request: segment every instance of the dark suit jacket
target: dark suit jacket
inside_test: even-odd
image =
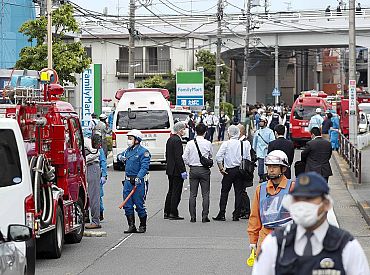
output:
[[[166,174],[172,176],[181,176],[181,173],[186,172],[186,168],[184,162],[182,158],[183,152],[183,147],[181,138],[177,135],[173,135],[167,140],[166,147],[166,162],[167,160]]]
[[[275,140],[270,142],[268,146],[268,153],[275,150],[280,150],[284,152],[287,155],[290,168],[293,162],[294,156],[294,146],[292,141],[288,140],[283,137],[280,137]],[[284,175],[289,179],[291,178],[291,170],[289,167]]]
[[[305,172],[314,171],[320,174],[324,177],[328,177],[332,175],[332,172],[329,160],[330,160],[332,153],[332,148],[330,142],[321,137],[318,137],[306,143],[306,148],[302,151],[301,156],[301,160],[306,163]]]

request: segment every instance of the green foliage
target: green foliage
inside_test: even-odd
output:
[[[221,102],[220,105],[220,110],[224,110],[224,111],[229,117],[231,119],[233,115],[234,108],[233,104],[226,102]]]
[[[169,79],[164,79],[163,76],[159,75],[152,76],[137,83],[136,86],[138,88],[157,88],[166,89],[169,91],[170,95],[170,101],[175,104],[176,98],[176,79],[175,75],[171,74],[170,74],[168,78]]]
[[[106,136],[106,139],[108,151],[112,151],[112,143],[113,145],[112,141],[112,137],[110,136]]]
[[[205,99],[212,107],[214,104],[215,77],[216,71],[216,55],[212,53],[208,50],[201,50],[196,53],[197,60],[196,67],[204,67],[204,77]],[[221,71],[220,81],[221,89],[220,93],[221,97],[227,93],[230,69],[225,65],[221,67],[220,73]]]
[[[79,32],[78,24],[73,15],[73,6],[66,4],[53,11],[52,18],[52,24],[54,27],[55,32],[53,34],[53,67],[57,72],[62,85],[68,82],[77,84],[73,73],[81,73],[90,65],[91,61],[87,56],[81,43],[79,42],[70,42],[66,43],[64,40],[66,32]],[[47,19],[43,16],[38,19],[27,21],[20,27],[19,31],[28,37],[29,42],[36,42],[36,46],[28,46],[23,48],[20,53],[20,58],[16,63],[15,67],[18,69],[40,70],[47,67],[47,46],[45,42],[47,34]]]

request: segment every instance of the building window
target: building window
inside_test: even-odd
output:
[[[119,60],[128,60],[129,58],[129,49],[126,47],[120,47],[119,50]]]
[[[149,47],[148,49],[148,53],[149,65],[158,65],[158,48],[154,47]]]
[[[88,57],[91,59],[92,59],[92,47],[90,46],[91,47],[86,47],[84,48],[87,56]]]

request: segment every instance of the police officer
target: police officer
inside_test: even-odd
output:
[[[351,275],[370,274],[367,259],[362,248],[357,240],[349,233],[328,223],[327,218],[327,214],[332,206],[332,200],[329,195],[329,189],[327,181],[320,175],[315,172],[301,173],[298,178],[294,189],[290,195],[289,194],[282,204],[290,211],[294,224],[289,225],[285,228],[279,228],[266,238],[263,244],[258,260],[254,265],[253,275],[262,274],[266,275],[283,274],[327,274],[331,275],[342,274]]]
[[[282,120],[280,114],[279,114],[277,109],[274,109],[273,113],[270,118],[269,123],[269,128],[272,130],[274,130],[275,126],[281,124],[282,124]]]
[[[284,226],[291,221],[289,213],[286,209],[282,207],[282,201],[292,188],[292,181],[287,179],[284,174],[288,166],[288,158],[284,152],[280,150],[274,150],[267,155],[265,163],[267,167],[268,176],[269,180],[264,182],[256,188],[251,210],[248,227],[248,232],[251,251],[252,249],[259,251],[263,239],[276,228]]]
[[[151,155],[147,149],[143,147],[140,143],[142,140],[142,133],[138,130],[134,129],[127,133],[128,139],[127,144],[128,148],[117,156],[117,160],[123,162],[125,165],[125,179],[123,182],[123,199],[126,199],[135,186],[137,187],[136,191],[128,201],[124,207],[129,227],[124,233],[146,233],[147,212],[145,206],[145,201],[148,181],[147,183],[146,177],[149,168]],[[138,231],[135,226],[135,225],[134,204],[140,220],[140,225]]]

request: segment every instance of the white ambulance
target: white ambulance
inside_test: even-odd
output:
[[[173,118],[168,99],[170,94],[167,89],[145,88],[140,88],[136,89],[124,89],[118,90],[115,97],[119,100],[116,109],[113,121],[112,137],[113,145],[113,166],[115,170],[123,169],[117,161],[117,155],[123,152],[127,147],[127,133],[133,129],[139,129],[143,134],[143,140],[141,144],[148,149],[151,154],[151,162],[165,163],[165,149],[167,140],[170,136],[174,125]]]

